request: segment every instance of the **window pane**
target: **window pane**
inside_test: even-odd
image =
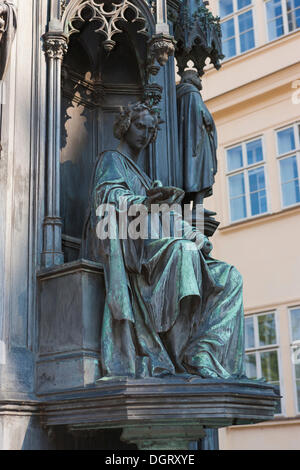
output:
[[[300,8],[297,9],[292,11],[293,12],[288,13],[288,27],[289,31],[292,31],[300,27]]]
[[[256,191],[261,189],[265,189],[265,184],[264,167],[260,167],[249,171],[248,173],[249,179],[249,184],[250,192]]]
[[[300,181],[297,180],[290,182],[282,185],[283,205],[285,207],[300,202],[300,193],[299,182]]]
[[[254,328],[254,321],[252,317],[248,318],[245,318],[245,347],[246,349],[255,347]]]
[[[233,13],[233,0],[219,0],[219,4],[220,16],[221,18],[229,14]]]
[[[261,361],[262,376],[266,378],[266,380],[276,386],[280,389],[279,373],[278,362],[278,358],[277,351],[270,351],[266,352],[260,353]],[[281,413],[281,405],[280,400],[275,409],[275,414]]]
[[[239,173],[239,174],[229,177],[229,186],[230,198],[243,195],[245,194],[244,175],[243,173]]]
[[[278,361],[277,351],[266,351],[268,352],[264,352],[260,353],[261,359],[262,376],[266,378],[268,382],[279,382],[279,378]]]
[[[236,55],[236,51],[235,38],[233,38],[231,39],[226,41],[222,43],[222,51],[226,59],[234,56]]]
[[[240,9],[245,7],[246,6],[251,4],[251,0],[238,0],[237,3],[237,8]]]
[[[271,0],[267,2],[266,3],[267,19],[268,21],[273,19],[277,17],[282,15],[282,11],[281,0]]]
[[[280,160],[280,164],[281,182],[284,183],[298,178],[297,160],[295,155],[291,157]]]
[[[240,47],[241,53],[242,53],[250,49],[254,48],[255,44],[254,37],[254,31],[252,30],[249,31],[240,35]]]
[[[245,366],[246,376],[251,379],[253,379],[257,378],[256,356],[255,354],[254,354],[247,354],[245,357]]]
[[[283,206],[288,206],[300,202],[300,191],[298,173],[296,156],[293,156],[280,161],[280,168],[282,187]]]
[[[228,171],[231,171],[242,167],[243,165],[242,150],[242,146],[238,146],[231,149],[227,150],[227,161]]]
[[[297,399],[298,407],[298,411],[300,411],[300,364],[295,364],[295,369],[296,387]]]
[[[278,17],[278,18],[268,23],[268,33],[269,41],[273,40],[283,35],[284,33],[283,19],[282,17]]]
[[[300,0],[287,0],[287,10],[289,11],[290,9],[294,9],[298,7],[300,7]]]
[[[278,149],[279,155],[286,153],[295,149],[295,144],[294,131],[293,127],[290,127],[290,128],[279,131],[277,133]]]
[[[265,168],[261,167],[248,172],[249,184],[250,192],[251,214],[256,215],[267,211],[267,200],[265,186],[265,182],[264,169]]]
[[[300,308],[298,308],[290,311],[291,319],[292,340],[293,341],[295,341],[300,340]]]
[[[246,216],[246,203],[245,196],[237,198],[231,199],[230,203],[231,215],[231,220],[234,221],[245,218]]]
[[[239,28],[239,32],[242,33],[249,30],[253,28],[253,23],[252,12],[251,10],[239,15],[238,18]]]
[[[256,215],[261,214],[267,212],[267,202],[266,191],[264,190],[262,191],[261,191],[250,194],[251,210],[251,215]]]
[[[231,220],[234,221],[246,217],[246,207],[245,190],[244,177],[243,173],[229,177],[229,188],[230,200],[231,216]]]
[[[249,165],[256,163],[263,160],[263,156],[262,143],[261,139],[257,139],[257,140],[250,142],[246,144],[247,156],[247,161]]]
[[[297,398],[298,406],[298,410],[300,413],[300,379],[298,380],[296,380],[296,388]]]
[[[276,339],[275,316],[274,314],[267,314],[265,315],[260,315],[256,318],[258,318],[259,341],[259,345],[262,346],[274,344],[276,344],[277,340]]]
[[[225,40],[234,36],[235,36],[234,20],[232,19],[229,20],[224,22],[223,22],[221,26],[222,28],[222,36],[223,40]]]

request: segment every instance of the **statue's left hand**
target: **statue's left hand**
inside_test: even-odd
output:
[[[201,249],[203,253],[203,254],[208,255],[209,255],[213,248],[213,246],[211,242],[209,241],[207,237],[205,237],[205,240],[203,245]]]

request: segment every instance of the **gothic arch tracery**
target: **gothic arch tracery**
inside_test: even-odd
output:
[[[115,3],[101,0],[74,0],[62,9],[62,21],[64,34],[68,37],[75,33],[79,32],[78,24],[86,22],[86,18],[84,16],[84,12],[88,11],[89,15],[88,22],[99,22],[99,27],[94,31],[104,35],[105,39],[103,45],[106,51],[111,51],[116,43],[112,38],[117,33],[122,32],[118,24],[120,21],[129,22],[125,15],[130,10],[133,23],[137,23],[138,29],[138,33],[149,36],[153,28],[154,20],[148,6],[143,2],[135,0],[132,2],[128,0],[120,0]]]

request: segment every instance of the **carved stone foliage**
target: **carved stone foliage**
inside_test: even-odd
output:
[[[145,86],[144,89],[143,102],[150,106],[150,107],[158,105],[161,100],[162,96],[162,91],[163,91],[162,87],[158,84],[157,83],[153,83]]]
[[[184,0],[181,5],[177,18],[174,17],[174,35],[177,43],[175,54],[178,63],[179,73],[181,75],[190,60],[192,60],[200,76],[204,74],[204,68],[207,58],[209,58],[217,70],[221,67],[220,61],[224,58],[222,51],[220,17],[214,17],[201,0]]]
[[[69,0],[60,0],[60,6],[61,18],[63,15],[67,5],[69,2]]]
[[[128,0],[124,0],[113,2],[106,0],[83,0],[78,4],[74,5],[74,11],[70,10],[69,13],[69,20],[67,24],[65,33],[69,36],[72,34],[80,31],[80,23],[84,23],[86,21],[99,23],[101,25],[94,31],[105,35],[105,40],[103,44],[105,50],[109,52],[113,49],[116,43],[112,38],[116,33],[121,33],[120,24],[122,22],[128,22],[128,13],[130,16],[131,21],[137,23],[138,29],[137,33],[148,35],[146,20],[138,7]]]
[[[173,55],[175,50],[175,43],[173,37],[165,34],[160,34],[152,36],[148,46],[150,63],[153,65],[156,59],[160,66],[164,66],[168,60],[169,56]],[[156,73],[150,72],[155,75]]]
[[[44,49],[46,54],[48,58],[62,60],[68,49],[67,42],[66,38],[63,36],[55,36],[57,37],[50,36],[46,36],[45,34]]]

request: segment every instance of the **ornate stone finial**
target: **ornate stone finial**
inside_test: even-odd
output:
[[[62,17],[64,13],[67,6],[68,0],[60,0],[60,7],[61,17]]]
[[[64,56],[68,50],[67,39],[64,35],[60,34],[61,35],[47,35],[47,33],[44,37],[45,43],[44,42],[44,47],[45,53],[48,58],[55,59],[63,60]]]
[[[177,42],[175,54],[177,61],[180,75],[181,76],[189,61],[193,62],[200,76],[203,76],[206,59],[209,58],[217,70],[221,65],[220,61],[224,58],[222,51],[220,17],[214,17],[201,0],[184,0],[181,4],[178,16],[174,21],[174,35]]]

